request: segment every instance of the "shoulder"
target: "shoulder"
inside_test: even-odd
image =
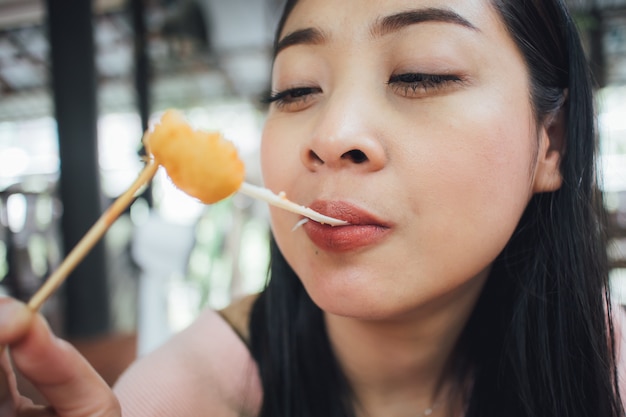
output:
[[[250,316],[254,303],[257,299],[259,294],[251,294],[240,299],[232,303],[225,308],[219,311],[224,319],[242,339],[247,345],[249,341],[249,328]]]
[[[120,400],[125,417],[144,416],[186,416],[209,415],[221,417],[256,415],[261,399],[261,389],[256,366],[246,346],[230,325],[218,312],[208,309],[201,313],[191,326],[181,332],[155,351],[140,359],[124,373],[114,388],[117,395]]]

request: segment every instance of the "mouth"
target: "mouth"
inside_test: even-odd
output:
[[[379,243],[387,237],[392,229],[392,224],[381,219],[369,211],[350,203],[339,201],[318,200],[312,203],[309,207],[318,212],[350,223],[344,226],[330,226],[314,222],[308,222],[302,225],[305,232],[314,245],[323,250],[330,252],[348,252],[373,246]]]

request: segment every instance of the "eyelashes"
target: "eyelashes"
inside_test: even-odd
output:
[[[407,97],[414,96],[418,97],[435,92],[447,87],[452,83],[458,83],[463,82],[461,78],[455,75],[447,74],[434,74],[412,73],[402,73],[404,74],[392,75],[387,83],[396,91]]]
[[[456,75],[448,74],[401,73],[392,75],[386,83],[396,93],[403,97],[410,98],[424,98],[444,90],[452,84],[463,82],[462,78]],[[323,92],[320,87],[296,87],[273,92],[261,100],[263,104],[274,104],[278,109],[290,111],[294,111],[301,110],[307,107],[309,102],[318,94]]]
[[[282,108],[288,105],[296,103],[305,104],[314,94],[322,92],[321,88],[315,87],[297,87],[275,92],[273,92],[268,96],[262,99],[262,103],[267,104],[275,103],[276,107]]]

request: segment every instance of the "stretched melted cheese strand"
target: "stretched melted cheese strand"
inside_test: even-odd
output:
[[[243,194],[265,201],[277,207],[296,213],[323,224],[327,224],[332,226],[347,225],[348,222],[323,215],[307,207],[295,203],[289,200],[283,195],[277,195],[268,189],[243,182],[239,190]]]
[[[332,225],[346,225],[347,222],[323,215],[303,206],[293,203],[283,196],[275,194],[268,189],[255,186],[244,182],[245,173],[244,164],[239,158],[235,146],[218,133],[211,133],[194,130],[179,113],[169,109],[162,117],[161,121],[152,131],[145,133],[143,141],[146,149],[159,165],[163,166],[173,183],[181,190],[207,204],[215,203],[239,191],[247,195],[267,202],[273,205],[304,216],[321,223]]]

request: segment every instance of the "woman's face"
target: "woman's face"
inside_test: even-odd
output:
[[[536,156],[544,154],[545,131],[537,126],[531,109],[528,76],[524,61],[495,10],[487,0],[340,0],[301,0],[287,19],[272,75],[273,99],[263,134],[262,163],[265,184],[276,192],[284,191],[289,199],[353,223],[346,227],[331,227],[310,221],[292,231],[300,217],[279,209],[271,209],[273,231],[280,249],[316,303],[324,310],[341,315],[366,318],[389,318],[429,307],[472,304],[482,285],[491,263],[507,243],[533,193],[543,191]]]

